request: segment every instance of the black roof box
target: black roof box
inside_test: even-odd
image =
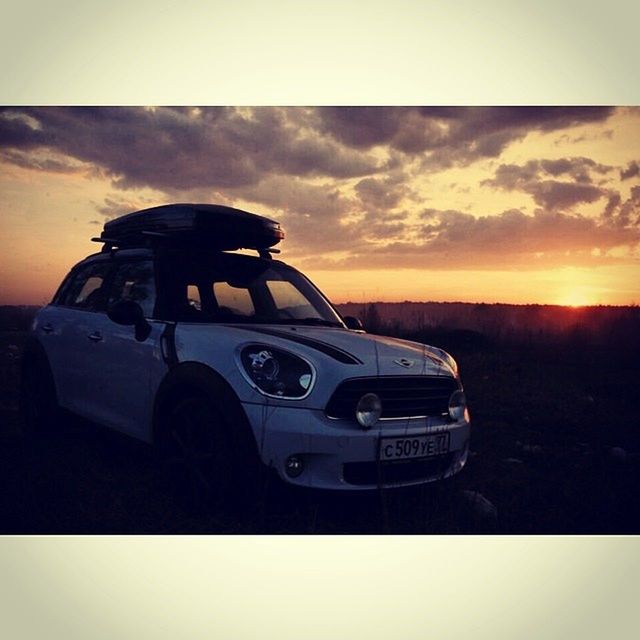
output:
[[[279,223],[268,218],[230,207],[212,204],[190,204],[182,203],[163,205],[131,213],[105,223],[104,228],[99,240],[109,245],[124,247],[146,246],[155,238],[188,243],[194,243],[212,250],[261,249],[267,250],[285,237]]]

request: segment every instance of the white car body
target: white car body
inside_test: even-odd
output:
[[[89,256],[74,269],[52,303],[40,310],[33,324],[31,345],[45,353],[55,386],[57,404],[70,411],[141,440],[154,443],[165,390],[184,372],[213,376],[229,387],[225,399],[212,398],[221,405],[236,402],[249,426],[261,462],[289,483],[320,489],[354,490],[424,483],[456,474],[467,461],[470,435],[468,412],[455,421],[443,410],[428,416],[415,409],[401,412],[403,385],[439,385],[448,394],[462,387],[454,360],[438,348],[337,326],[309,326],[284,322],[274,323],[194,322],[166,319],[156,311],[145,313],[149,332],[142,340],[131,328],[112,321],[105,308],[99,311],[76,308],[63,304],[65,287],[73,287],[73,273],[92,264],[110,265],[110,270],[141,259],[158,271],[158,256],[150,249],[123,249]],[[272,349],[277,354],[291,354],[310,367],[307,394],[291,399],[264,392],[250,377],[240,355],[246,345],[257,352]],[[347,389],[377,390],[383,402],[383,416],[370,428],[363,428],[352,414],[344,415],[345,409],[328,410],[334,394],[344,381]],[[397,407],[391,418],[384,418],[385,396]],[[336,407],[350,406],[347,390],[335,402]],[[292,474],[287,467],[292,457],[300,464]],[[263,258],[242,256],[242,261],[267,261]],[[156,287],[163,287],[156,272]]]

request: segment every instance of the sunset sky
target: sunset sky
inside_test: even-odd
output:
[[[70,266],[99,247],[90,241],[108,219],[137,209],[170,202],[205,202],[226,204],[272,217],[282,222],[288,236],[280,246],[283,260],[303,270],[335,302],[423,300],[583,305],[640,303],[640,109],[627,107],[369,107],[111,108],[5,107],[0,115],[0,304],[41,304],[48,301]]]

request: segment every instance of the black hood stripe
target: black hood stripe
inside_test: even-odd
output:
[[[250,331],[273,336],[301,344],[321,352],[344,364],[363,364],[363,362],[355,356],[341,349],[326,343],[312,338],[296,335],[286,332],[260,328],[260,329],[252,327]]]

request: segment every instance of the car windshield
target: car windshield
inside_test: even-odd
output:
[[[277,261],[266,260],[239,254],[221,254],[205,257],[192,257],[177,264],[173,260],[165,275],[169,292],[169,313],[172,318],[182,321],[197,322],[291,324],[344,327],[341,319],[321,293],[298,271]]]

